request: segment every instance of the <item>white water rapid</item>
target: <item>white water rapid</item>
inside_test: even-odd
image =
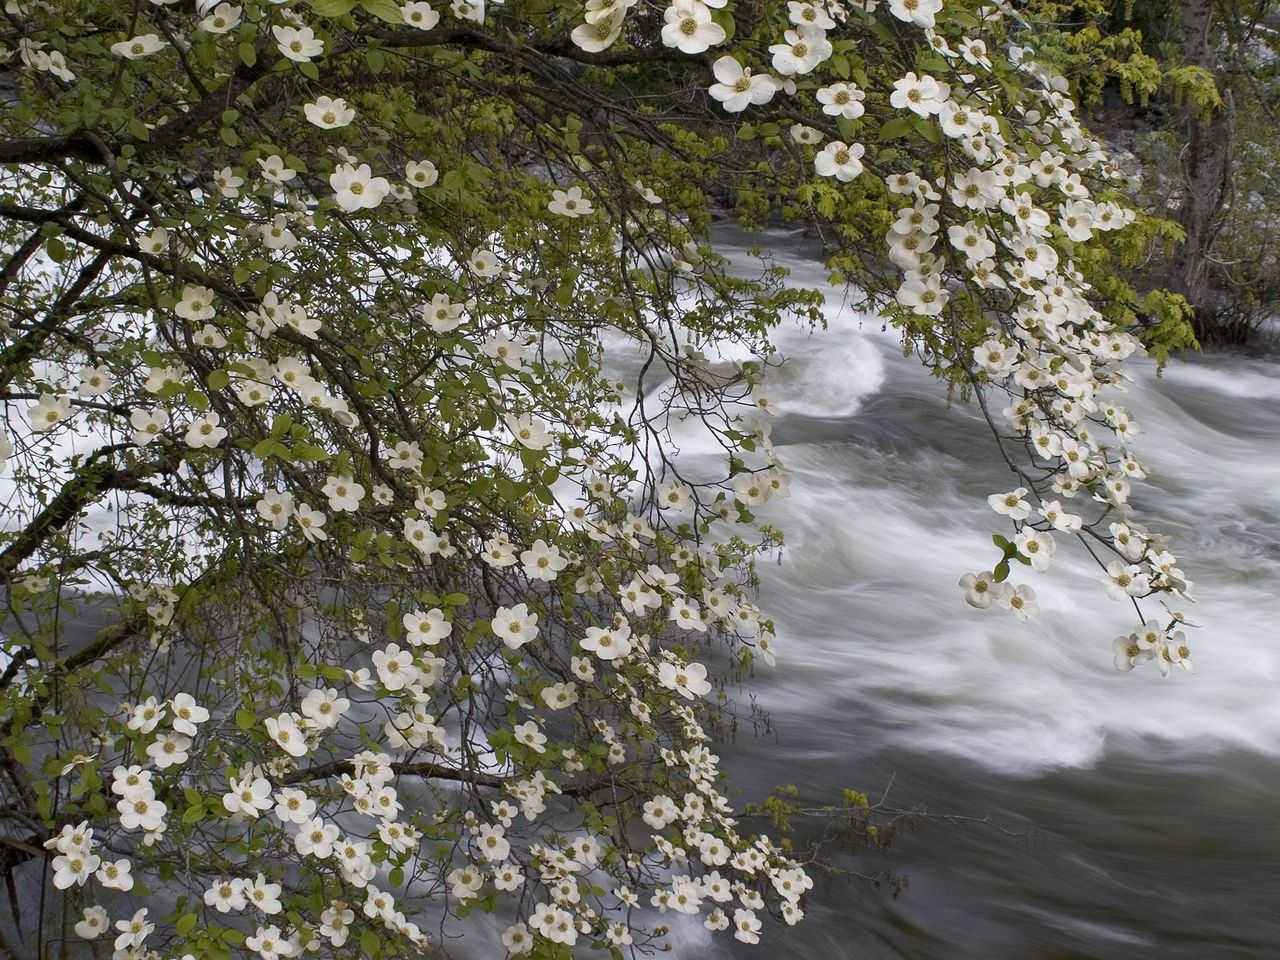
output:
[[[1280,370],[1270,361],[1214,355],[1171,364],[1159,379],[1150,360],[1130,365],[1137,382],[1123,402],[1143,428],[1134,446],[1153,478],[1134,487],[1137,518],[1170,535],[1199,602],[1182,607],[1201,628],[1190,632],[1197,672],[1162,679],[1152,665],[1122,675],[1112,668],[1111,638],[1135,626],[1133,609],[1104,596],[1093,561],[1064,541],[1048,574],[1015,568],[1015,579],[1033,585],[1044,612],[1024,625],[1003,611],[970,610],[955,583],[964,572],[991,568],[993,532],[1010,533],[984,497],[1015,486],[974,406],[946,407],[943,390],[875,319],[855,316],[832,290],[826,332],[782,331],[779,343],[788,360],[771,384],[783,407],[772,436],[793,477],[790,499],[772,501],[757,514],[788,534],[782,563],[766,570],[762,605],[779,626],[779,665],[758,670],[746,688],[775,719],[775,734],[720,746],[743,800],[759,799],[779,783],[795,783],[805,804],[831,803],[847,785],[894,803],[990,820],[1000,828],[924,821],[900,837],[887,858],[833,853],[838,866],[868,874],[887,867],[909,881],[901,896],[841,877],[821,878],[807,900],[808,919],[752,948],[689,937],[678,944],[679,955],[938,960],[1087,958],[1237,960],[1280,956],[1280,429]],[[823,270],[789,236],[777,234],[772,249],[798,283],[823,287]]]

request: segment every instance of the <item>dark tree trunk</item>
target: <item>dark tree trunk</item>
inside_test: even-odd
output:
[[[1171,287],[1185,295],[1195,310],[1195,328],[1202,341],[1212,339],[1214,306],[1209,267],[1213,244],[1220,225],[1219,215],[1228,192],[1231,170],[1232,136],[1232,103],[1229,91],[1224,91],[1222,106],[1207,114],[1195,105],[1188,106],[1186,123],[1187,137],[1182,155],[1184,183],[1178,219],[1187,236],[1174,260]],[[1183,52],[1185,62],[1215,74],[1217,66],[1213,0],[1182,0]]]

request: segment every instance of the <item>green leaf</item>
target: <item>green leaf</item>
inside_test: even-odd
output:
[[[225,389],[231,380],[226,370],[222,369],[216,369],[209,374],[207,382],[208,388],[212,391],[219,391]]]
[[[36,811],[41,820],[46,821],[50,820],[52,812],[52,800],[47,788],[40,792],[36,800]]]
[[[546,450],[537,450],[523,446],[520,451],[520,458],[523,465],[526,469],[532,472],[537,472],[542,462],[547,456]]]
[[[736,32],[736,20],[731,11],[722,9],[712,11],[712,19],[722,27],[725,33],[725,40],[727,41],[733,38]]]
[[[916,118],[914,125],[914,129],[926,140],[932,144],[937,144],[941,142],[941,132],[937,125],[930,120],[925,118]]]
[[[263,460],[275,457],[285,460],[292,460],[292,454],[288,447],[276,440],[268,438],[259,442],[252,448],[251,452],[254,457]]]
[[[194,930],[198,922],[198,916],[194,913],[183,914],[174,925],[175,932],[180,936],[186,936]]]
[[[238,47],[238,54],[241,62],[248,66],[252,67],[257,61],[257,54],[256,49],[253,43],[249,41],[244,41]]]
[[[202,803],[190,807],[184,812],[181,819],[183,823],[189,824],[198,822],[202,820],[207,816],[208,812]]]
[[[55,237],[49,237],[45,243],[45,249],[50,259],[55,263],[62,264],[67,258],[67,250],[65,245],[62,241]]]
[[[386,68],[386,55],[384,51],[376,48],[369,48],[366,53],[366,62],[371,72],[376,75],[382,73]]]
[[[392,0],[361,0],[361,7],[381,20],[396,25],[404,25],[405,22],[401,13],[399,5]]]
[[[882,141],[893,139],[909,134],[913,129],[913,117],[895,117],[882,125],[878,134],[878,139]]]
[[[271,431],[271,436],[275,439],[280,439],[289,431],[293,424],[293,420],[291,416],[282,413],[274,416]]]
[[[293,449],[293,456],[295,460],[305,462],[318,462],[330,459],[330,454],[322,448],[314,445],[304,443],[297,446]]]
[[[257,724],[257,716],[253,711],[243,708],[236,711],[235,718],[235,723],[238,728],[242,730],[248,730]]]
[[[355,7],[357,0],[312,0],[311,7],[314,13],[321,17],[332,18],[343,16]]]

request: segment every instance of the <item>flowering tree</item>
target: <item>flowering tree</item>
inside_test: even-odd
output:
[[[781,847],[735,821],[708,735],[735,671],[773,658],[771,623],[753,602],[754,559],[780,542],[751,512],[788,485],[769,440],[769,332],[779,321],[820,322],[819,301],[768,260],[728,265],[710,246],[713,210],[752,228],[781,217],[822,231],[833,276],[892,322],[937,374],[981,402],[1020,486],[991,500],[1014,524],[993,572],[964,578],[969,603],[1034,614],[1031,589],[1006,583],[1011,561],[1045,569],[1059,534],[1075,534],[1104,560],[1110,592],[1134,598],[1188,586],[1161,541],[1128,518],[1129,481],[1144,472],[1123,444],[1137,430],[1125,410],[1099,396],[1143,337],[1163,355],[1187,338],[1179,300],[1134,294],[1108,271],[1109,257],[1140,255],[1153,231],[1124,208],[1103,151],[1080,130],[1056,79],[1027,56],[1008,10],[959,0],[878,4],[541,2],[342,0],[204,5],[8,0],[0,41],[11,53],[0,151],[6,521],[0,551],[9,609],[0,674],[1,860],[9,892],[0,945],[11,956],[411,956],[445,947],[477,911],[495,914],[508,952],[565,958],[575,944],[620,952],[656,945],[672,913],[754,943],[768,915],[795,924],[810,878]],[[1118,663],[1189,664],[1181,638],[1156,619],[1120,644]],[[697,427],[720,454],[676,458],[673,437]]]

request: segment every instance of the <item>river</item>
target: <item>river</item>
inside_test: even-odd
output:
[[[1160,379],[1149,360],[1129,364],[1137,380],[1125,402],[1144,428],[1134,446],[1154,475],[1134,490],[1138,515],[1171,535],[1200,602],[1188,606],[1197,672],[1162,679],[1152,666],[1122,675],[1113,670],[1110,638],[1133,628],[1131,609],[1104,596],[1093,565],[1063,543],[1048,574],[1017,571],[1035,587],[1044,613],[1028,625],[1001,611],[970,610],[955,583],[964,572],[989,568],[1000,519],[986,507],[986,495],[1013,486],[974,407],[946,405],[943,390],[878,322],[841,308],[839,291],[830,291],[827,331],[781,330],[778,342],[788,359],[770,382],[783,407],[772,436],[793,477],[790,498],[773,500],[757,513],[788,533],[782,561],[766,569],[762,605],[779,627],[779,666],[761,669],[739,690],[772,714],[772,733],[717,746],[742,802],[763,799],[777,784],[795,784],[803,805],[829,804],[848,786],[960,821],[923,818],[881,854],[828,849],[840,873],[818,876],[799,927],[767,926],[760,947],[706,935],[693,923],[676,925],[674,956],[792,960],[1260,960],[1280,956],[1280,391],[1277,368],[1268,361],[1214,355],[1171,364]],[[795,237],[772,235],[796,283],[823,287],[823,273]],[[899,893],[849,876],[887,870],[907,883]],[[799,844],[819,836],[823,822],[799,821]],[[730,237],[720,248],[746,258]]]
[[[841,308],[833,290],[826,332],[783,330],[779,342],[788,359],[773,381],[782,409],[773,437],[793,477],[790,499],[772,501],[759,516],[784,528],[789,542],[780,565],[768,569],[762,604],[778,624],[780,664],[760,669],[744,689],[772,714],[775,730],[719,748],[743,801],[760,799],[779,783],[796,784],[801,804],[827,804],[847,785],[902,806],[985,820],[990,824],[923,819],[881,855],[831,850],[837,867],[864,874],[889,869],[908,883],[899,894],[838,873],[819,878],[798,928],[769,930],[761,947],[747,947],[682,929],[676,955],[861,960],[1004,960],[1217,960],[1280,957],[1280,377],[1271,361],[1203,355],[1171,364],[1159,379],[1150,360],[1130,364],[1136,382],[1124,402],[1144,429],[1133,446],[1153,475],[1135,490],[1136,515],[1172,537],[1199,602],[1186,605],[1197,672],[1162,678],[1152,665],[1124,675],[1112,668],[1111,638],[1134,627],[1132,609],[1105,597],[1092,562],[1063,543],[1048,574],[1014,571],[1035,588],[1044,613],[1028,625],[1005,613],[968,609],[955,582],[963,573],[992,566],[991,532],[1006,532],[984,497],[1014,486],[973,406],[946,406],[943,390],[878,322]],[[780,258],[799,283],[823,286],[821,269],[803,254]],[[823,825],[801,823],[798,839],[813,839]]]

